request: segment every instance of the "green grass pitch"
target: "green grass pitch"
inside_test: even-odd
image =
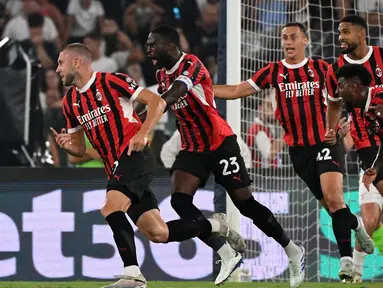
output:
[[[98,288],[111,283],[95,282],[0,282],[0,288]],[[216,287],[210,282],[148,282],[148,288],[212,288]],[[339,287],[348,288],[374,288],[383,287],[383,282],[377,283],[349,284],[343,284],[334,282],[330,283],[310,283],[303,283],[299,288],[335,288]],[[290,286],[286,283],[271,283],[267,282],[241,283],[235,283],[227,282],[227,283],[219,287],[224,288],[287,288]]]

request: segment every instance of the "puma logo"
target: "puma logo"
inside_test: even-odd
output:
[[[339,167],[340,167],[340,163],[333,160],[332,163],[333,163]]]
[[[123,175],[113,175],[114,179],[115,178],[119,181],[120,181],[120,177]]]
[[[238,181],[241,182],[241,180],[240,176],[233,176],[233,179]]]
[[[284,74],[278,74],[286,80],[288,76],[288,74],[282,75]]]
[[[76,102],[78,103],[73,103],[73,107],[74,106],[80,107],[80,101]]]

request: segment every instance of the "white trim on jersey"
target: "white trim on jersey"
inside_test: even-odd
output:
[[[96,72],[93,72],[92,76],[88,82],[81,88],[77,88],[76,86],[76,90],[81,93],[83,93],[87,91],[93,83],[94,82],[96,78],[96,73],[98,72],[94,71]]]
[[[304,58],[304,60],[299,63],[295,64],[291,64],[287,63],[285,59],[281,59],[283,60],[281,61],[284,66],[289,69],[296,69],[302,67],[308,62],[308,58]]]
[[[175,65],[169,70],[166,70],[166,74],[171,74],[175,72],[178,68],[180,64],[186,55],[186,53],[182,53],[182,55]]]
[[[80,130],[81,128],[82,130],[82,126],[80,125],[77,126],[73,128],[70,128],[67,130],[69,134],[75,133],[76,132]]]
[[[258,92],[262,90],[261,89],[251,78],[246,81]]]
[[[334,102],[336,102],[342,100],[342,98],[340,97],[336,98],[332,97],[329,93],[328,95],[328,99],[329,99]]]
[[[365,106],[364,111],[367,112],[370,105],[372,99],[371,98],[372,89],[374,88],[370,88],[368,89],[368,93],[367,100]]]
[[[201,84],[197,84],[191,89],[198,98],[202,103],[202,104],[206,106],[210,106],[206,99],[206,96],[204,92],[203,88]]]
[[[119,97],[120,104],[122,108],[124,114],[124,118],[129,119],[127,120],[131,123],[138,123],[137,119],[134,118],[133,113],[134,109],[133,105],[133,101],[130,100],[123,97]],[[141,91],[144,88],[140,87],[138,88],[142,88]],[[139,89],[135,90],[138,91],[138,90]]]
[[[138,96],[140,93],[144,88],[140,86],[140,88],[139,86],[130,98],[129,100],[131,101],[135,101]]]
[[[373,48],[372,46],[368,46],[369,50],[365,57],[361,59],[356,60],[352,59],[346,55],[344,55],[344,58],[348,63],[353,64],[363,64],[367,61],[368,61],[371,56],[373,52]]]

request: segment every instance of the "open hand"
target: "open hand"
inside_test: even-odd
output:
[[[340,138],[343,138],[349,133],[350,129],[350,121],[347,121],[347,119],[345,116],[344,119],[343,117],[339,123],[339,128],[338,133]]]

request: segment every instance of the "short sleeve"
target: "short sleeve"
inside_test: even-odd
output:
[[[136,99],[139,94],[144,88],[139,86],[132,78],[127,75],[119,73],[108,73],[107,76],[107,81],[112,89],[114,89],[117,91],[123,96],[133,101]]]
[[[272,67],[272,63],[269,63],[269,64],[259,70],[254,74],[252,78],[248,79],[247,81],[254,89],[255,90],[259,92],[261,90],[266,88],[270,88],[271,79]]]
[[[196,57],[191,57],[188,59],[186,59],[180,74],[180,75],[174,80],[184,82],[187,87],[188,92],[193,86],[197,85],[203,81],[210,76],[207,70],[200,60]]]
[[[67,129],[68,133],[74,133],[79,130],[83,128],[82,127],[73,113],[73,106],[71,109],[71,105],[73,105],[73,103],[68,104],[68,94],[71,93],[72,89],[68,92],[68,93],[63,99],[63,112],[66,122]]]

